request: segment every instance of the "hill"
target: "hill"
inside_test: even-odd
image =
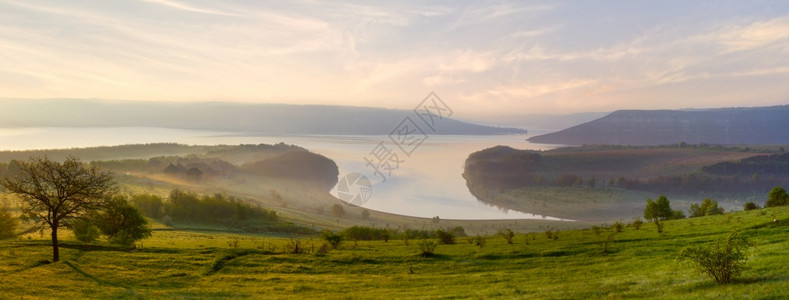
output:
[[[405,117],[410,117],[429,134],[482,135],[526,133],[522,129],[485,126],[463,122],[449,118],[442,119],[437,125],[434,132],[426,127],[413,111],[364,107],[313,105],[259,104],[248,104],[221,102],[193,103],[111,101],[63,99],[64,100],[0,100],[0,127],[159,127],[166,128],[242,132],[264,134],[315,134],[338,135],[388,135]]]
[[[789,155],[782,152],[779,146],[749,149],[734,147],[687,145],[671,146],[590,146],[562,148],[546,151],[517,150],[503,145],[474,152],[467,158],[463,175],[471,192],[481,201],[497,207],[578,220],[614,220],[640,214],[645,199],[665,195],[673,199],[676,208],[684,209],[709,197],[719,201],[726,209],[741,208],[745,201],[764,202],[762,195],[776,185],[789,185],[789,169],[779,167],[789,164]]]
[[[779,144],[789,144],[789,117],[789,105],[780,106],[748,108],[729,108],[702,110],[620,110],[598,119],[556,132],[529,138],[530,142],[537,143],[571,145],[596,144],[629,145],[663,145],[683,143],[696,144],[704,143],[718,145]]]

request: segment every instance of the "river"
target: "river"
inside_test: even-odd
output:
[[[347,174],[356,173],[362,174],[371,180],[371,195],[363,206],[370,209],[418,217],[429,217],[438,216],[445,219],[510,219],[543,218],[532,214],[503,210],[483,204],[469,192],[462,176],[464,161],[470,153],[498,145],[505,145],[520,149],[550,149],[556,146],[533,144],[526,141],[527,135],[466,136],[452,135],[429,135],[416,147],[407,148],[409,156],[387,136],[367,136],[259,135],[244,133],[136,127],[108,128],[0,128],[0,150],[56,149],[130,144],[171,142],[191,145],[244,144],[273,144],[281,142],[297,145],[323,155],[335,161],[339,168],[341,178]],[[375,166],[376,157],[381,157],[383,153],[397,153],[397,157],[390,157],[389,169],[376,174],[369,161]],[[337,195],[336,187],[331,193]]]

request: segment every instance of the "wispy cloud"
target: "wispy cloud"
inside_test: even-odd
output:
[[[195,6],[175,1],[169,0],[141,0],[144,2],[157,4],[180,10],[185,11],[204,14],[224,16],[238,16],[238,14],[226,12],[218,10],[212,9],[195,7]]]
[[[760,90],[759,99],[786,99],[789,70],[789,5],[731,4],[712,14],[708,5],[697,3],[633,2],[627,9],[608,3],[550,3],[546,5],[511,1],[488,4],[454,2],[425,6],[418,2],[308,1],[288,2],[165,0],[137,0],[118,3],[0,0],[0,89],[5,97],[31,97],[46,98],[77,97],[153,100],[222,100],[367,105],[409,108],[405,100],[432,89],[453,102],[458,113],[477,113],[481,105],[490,110],[537,109],[599,110],[638,106],[693,106],[695,99],[726,99],[726,105],[749,102],[753,97],[734,88]],[[657,99],[655,103],[635,104],[634,99]]]

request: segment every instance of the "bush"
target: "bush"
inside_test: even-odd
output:
[[[718,207],[718,202],[708,198],[702,201],[701,205],[697,204],[691,204],[690,209],[691,217],[697,217],[709,215],[714,215],[721,214],[725,211],[723,209]]]
[[[722,284],[729,283],[745,269],[744,265],[748,258],[747,251],[750,245],[746,238],[737,232],[732,232],[725,241],[721,240],[712,245],[696,247],[689,247],[682,250],[678,256],[678,260],[686,262],[693,266],[698,272],[705,274],[713,278],[717,283]]]
[[[640,228],[643,223],[642,219],[638,217],[633,220],[633,222],[629,225],[633,228],[637,230]]]
[[[754,203],[753,201],[749,201],[744,204],[744,210],[747,211],[752,210],[759,209],[759,206]]]
[[[120,230],[112,236],[109,237],[109,241],[114,244],[119,245],[123,247],[130,248],[134,247],[135,243],[138,239],[135,238],[133,234],[128,233],[124,230]]]
[[[4,206],[0,206],[0,239],[11,238],[16,236],[16,231],[18,224],[18,219],[14,217],[11,213],[9,208]]]
[[[429,256],[433,256],[434,254],[435,249],[437,248],[438,244],[435,240],[429,239],[423,239],[419,241],[418,245],[421,252],[420,255],[428,257]]]
[[[476,236],[470,239],[470,243],[474,243],[477,246],[481,248],[485,246],[486,242],[486,238],[485,237],[480,235],[476,235]]]
[[[620,219],[619,221],[615,222],[611,227],[615,233],[616,231],[617,233],[622,231],[624,227],[624,225]]]
[[[455,236],[458,237],[466,237],[467,235],[464,228],[460,226],[457,226],[452,228],[448,231],[451,233]]]
[[[513,241],[515,234],[511,229],[504,229],[506,230],[501,230],[499,231],[499,235],[503,237],[507,242],[509,244],[513,244]]]
[[[337,249],[341,243],[343,239],[342,235],[338,233],[333,233],[333,232],[329,230],[325,230],[322,234],[323,239],[331,245],[333,249]]]
[[[99,229],[89,220],[81,219],[74,222],[71,226],[72,231],[77,239],[78,240],[84,243],[89,243],[94,241],[100,236]]]
[[[306,249],[304,245],[302,245],[301,241],[297,239],[291,239],[284,247],[284,251],[285,253],[294,254],[299,254],[306,253]]]
[[[149,228],[147,220],[143,217],[141,212],[135,207],[128,203],[125,197],[116,197],[110,201],[103,211],[94,217],[95,224],[101,231],[105,235],[109,238],[110,242],[129,247],[133,246],[135,241],[151,236],[151,229]]]
[[[789,205],[789,195],[783,188],[779,186],[774,188],[769,192],[768,199],[764,207],[773,207],[778,206]]]
[[[450,232],[448,232],[442,229],[440,229],[436,231],[436,235],[438,238],[441,244],[449,245],[451,244],[455,244],[455,236]]]

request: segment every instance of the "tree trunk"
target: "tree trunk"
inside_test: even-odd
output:
[[[57,226],[53,226],[51,236],[52,236],[53,252],[53,262],[55,262],[59,261],[59,251],[57,235]]]

